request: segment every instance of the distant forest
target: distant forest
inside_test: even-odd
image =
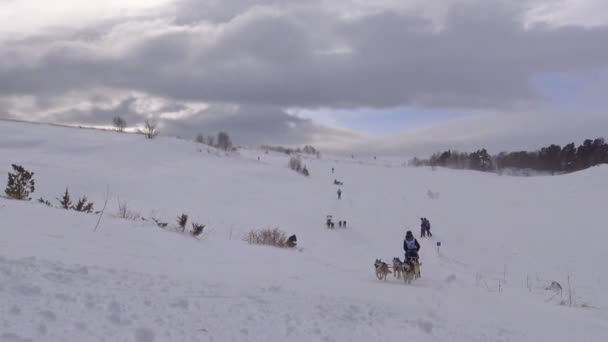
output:
[[[436,166],[460,169],[467,169],[490,172],[508,169],[524,169],[555,173],[565,173],[579,171],[600,164],[608,163],[608,145],[602,137],[593,140],[587,139],[578,147],[573,143],[562,146],[553,144],[536,151],[502,152],[493,156],[488,153],[486,149],[481,149],[471,153],[454,151],[450,150],[433,154],[429,159],[423,159],[415,158],[410,161],[410,165],[417,166]]]

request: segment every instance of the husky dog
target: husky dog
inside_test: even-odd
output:
[[[403,279],[406,284],[409,284],[415,279],[416,275],[416,263],[413,261],[409,260],[405,262],[404,262],[402,266]]]
[[[401,278],[403,270],[403,263],[399,258],[395,257],[396,258],[393,258],[393,273],[395,278]]]
[[[375,263],[374,263],[376,275],[377,276],[379,280],[386,280],[388,274],[392,273],[389,268],[388,264],[384,262],[379,259],[376,259]]]
[[[411,263],[413,268],[415,269],[416,273],[415,272],[416,279],[420,278],[420,266],[422,265],[417,257],[408,257],[406,256],[404,263]]]

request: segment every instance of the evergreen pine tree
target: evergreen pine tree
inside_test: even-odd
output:
[[[8,174],[8,181],[7,186],[5,190],[6,195],[11,198],[19,200],[30,200],[29,194],[35,191],[35,182],[33,178],[34,173],[26,170],[20,165],[12,164],[14,172]]]
[[[58,202],[59,201],[62,208],[66,209],[66,210],[71,208],[72,207],[72,203],[71,198],[69,194],[68,188],[66,188],[65,192],[61,199],[57,198]]]

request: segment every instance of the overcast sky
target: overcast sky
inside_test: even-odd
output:
[[[0,0],[0,117],[71,124],[106,125],[118,114],[134,126],[149,118],[161,123],[163,134],[192,138],[199,132],[207,135],[226,129],[238,144],[314,144],[322,148],[367,150],[371,153],[421,153],[444,148],[470,149],[483,146],[496,150],[535,148],[551,143],[565,143],[608,133],[608,2],[601,0],[372,0],[115,0],[93,1],[67,0]]]

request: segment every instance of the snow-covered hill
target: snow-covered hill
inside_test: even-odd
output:
[[[192,142],[160,137],[151,141],[135,135],[7,122],[0,122],[0,171],[7,173],[13,162],[35,172],[36,188],[33,198],[44,197],[55,203],[67,186],[74,197],[86,195],[100,208],[109,189],[109,202],[97,231],[92,231],[100,216],[46,207],[38,203],[0,199],[0,341],[510,341],[605,341],[608,337],[608,269],[602,264],[608,259],[605,203],[608,167],[598,167],[571,175],[523,178],[464,171],[404,167],[401,159],[366,160],[325,156],[303,160],[312,174],[309,179],[287,169],[287,156],[248,148],[229,155]],[[421,215],[431,219],[433,238],[421,240],[422,278],[409,286],[390,277],[386,283],[376,280],[372,261],[402,256],[402,239],[407,228],[418,234]],[[173,224],[178,214],[187,213],[192,221],[208,224],[202,240],[163,229],[149,221],[116,219],[118,201],[127,202],[130,209],[147,218],[155,217]],[[297,236],[300,251],[250,245],[241,240],[246,231],[274,226]],[[348,221],[348,229],[327,230],[323,226],[326,214]],[[561,297],[543,288],[557,280],[565,289]],[[344,182],[342,200],[337,200],[334,178]],[[573,295],[573,307],[558,304],[568,302],[568,277]]]

